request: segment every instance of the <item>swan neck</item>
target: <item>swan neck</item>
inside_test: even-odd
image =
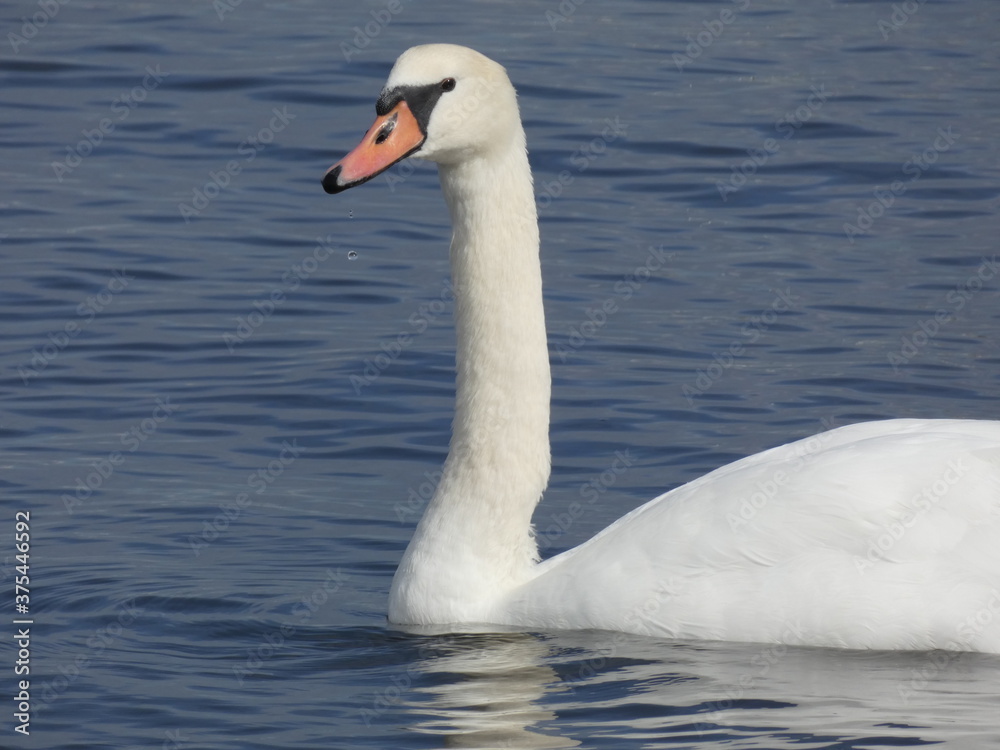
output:
[[[508,490],[501,499],[509,512],[519,511],[518,522],[527,531],[531,514],[548,477],[550,375],[543,306],[537,216],[526,153],[522,145],[492,160],[484,159],[441,169],[442,185],[451,211],[454,229],[451,250],[451,264],[456,300],[456,413],[449,463],[461,462],[464,468],[503,472]],[[478,485],[476,493],[483,495],[483,485]],[[539,473],[545,474],[539,487]]]
[[[502,594],[528,580],[539,557],[530,518],[547,483],[550,471],[549,426],[550,374],[543,305],[537,215],[522,131],[507,150],[439,168],[441,180],[454,228],[450,253],[455,301],[456,355],[456,402],[451,444],[438,487],[415,533],[395,579],[390,600],[390,618],[398,622],[489,621],[490,609]]]

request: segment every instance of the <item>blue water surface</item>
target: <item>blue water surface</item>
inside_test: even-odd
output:
[[[2,9],[0,223],[2,576],[11,598],[16,577],[15,512],[30,512],[30,736],[15,732],[14,624],[5,625],[3,747],[72,748],[878,748],[934,744],[973,749],[1000,745],[996,700],[1000,661],[995,656],[844,652],[743,644],[681,643],[595,632],[427,635],[388,628],[384,614],[389,582],[446,452],[452,407],[454,342],[447,267],[448,219],[432,164],[406,163],[342,197],[323,194],[320,177],[371,125],[377,93],[398,53],[426,41],[465,43],[504,63],[519,93],[537,187],[553,374],[553,481],[535,517],[545,555],[574,546],[640,503],[728,461],[841,424],[890,417],[996,418],[1000,408],[1000,218],[1000,5],[993,2],[673,2],[584,0],[456,3],[432,2],[10,2]]]

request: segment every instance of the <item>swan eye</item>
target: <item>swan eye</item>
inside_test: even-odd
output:
[[[455,78],[446,78],[441,82],[440,87],[442,91],[451,91],[455,89],[456,83]]]

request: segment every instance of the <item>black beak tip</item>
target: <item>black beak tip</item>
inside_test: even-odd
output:
[[[339,178],[341,170],[339,166],[328,171],[324,176],[322,183],[324,191],[328,194],[335,194],[347,189],[348,185],[343,185],[339,184]]]

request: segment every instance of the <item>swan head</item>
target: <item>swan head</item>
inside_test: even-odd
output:
[[[370,180],[410,155],[443,164],[454,164],[488,155],[492,151],[510,148],[512,140],[523,135],[514,90],[502,66],[472,49],[451,44],[432,44],[410,48],[398,58],[376,104],[377,118],[356,148],[329,169],[322,180],[326,193],[337,193]]]

